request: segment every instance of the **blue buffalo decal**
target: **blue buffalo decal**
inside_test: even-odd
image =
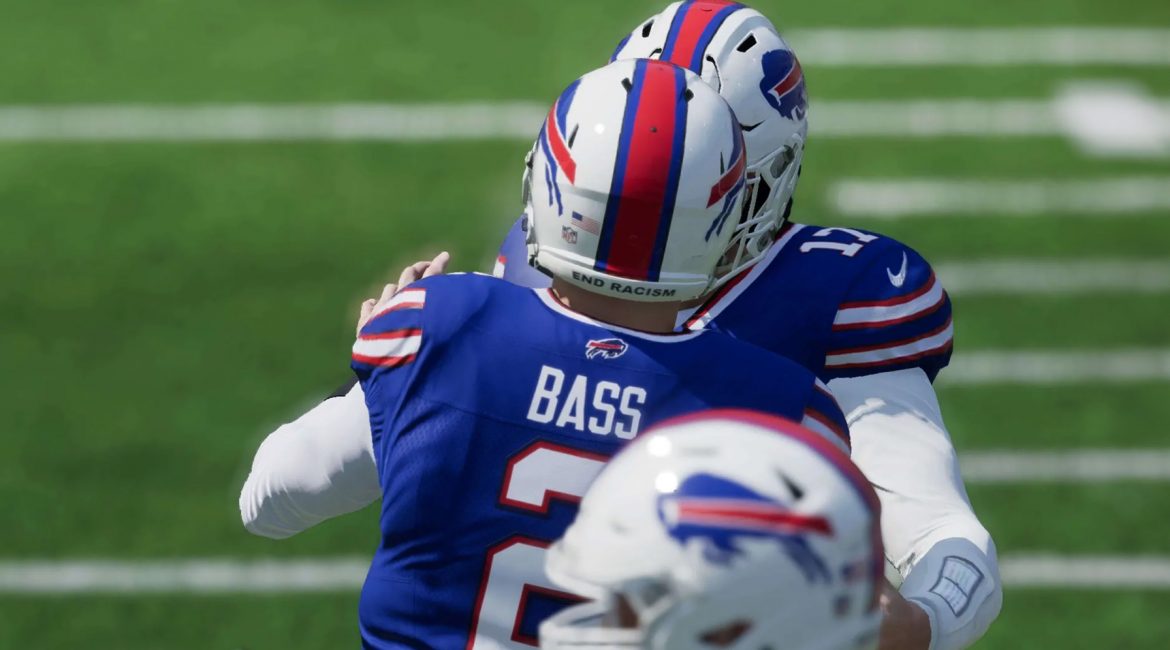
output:
[[[832,536],[832,527],[826,518],[793,512],[786,504],[758,493],[734,481],[710,474],[700,473],[686,478],[673,493],[661,495],[658,501],[658,513],[670,536],[683,545],[698,539],[703,545],[704,558],[714,563],[727,565],[744,551],[736,543],[743,539],[774,539],[799,567],[810,582],[830,581],[830,572],[825,562],[810,546],[807,539],[809,535]]]
[[[769,104],[783,116],[788,119],[795,120],[804,119],[807,112],[807,94],[802,69],[799,62],[791,51],[783,50],[774,50],[767,53],[762,57],[763,75],[760,88]]]

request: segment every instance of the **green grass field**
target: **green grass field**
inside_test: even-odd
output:
[[[376,545],[376,512],[369,508],[280,543],[251,537],[241,528],[235,499],[263,435],[345,381],[356,305],[404,264],[446,248],[457,270],[487,269],[503,233],[517,213],[523,141],[427,143],[0,143],[0,505],[0,562],[27,559],[362,556]],[[625,31],[660,7],[652,1],[441,3],[160,1],[29,3],[0,0],[0,104],[147,104],[521,100],[550,101],[568,81],[601,63]],[[324,648],[356,645],[356,594],[244,596],[38,596],[0,595],[0,648]],[[942,387],[943,409],[960,450],[1164,447],[1170,385],[1154,382],[1123,385]],[[1170,159],[1092,159],[1061,138],[898,140],[869,138],[811,141],[795,218],[810,223],[845,224],[826,200],[832,182],[847,177],[1089,178],[1122,175],[1170,176]],[[974,485],[971,497],[1002,553],[1168,554],[1170,494],[1162,483],[1106,485]],[[1170,348],[1170,297],[1102,294],[956,297],[957,357],[978,349]],[[934,261],[1010,258],[1170,258],[1170,213],[1149,212],[1104,219],[1047,214],[1024,217],[925,218],[859,224],[904,239]],[[1170,28],[1170,4],[1154,0],[949,3],[826,1],[811,3],[757,2],[784,30],[817,27],[1106,25]],[[1003,614],[979,648],[1165,648],[1170,635],[1167,592],[1007,590]],[[1161,98],[1170,96],[1166,67],[826,68],[805,65],[816,120],[816,101],[874,99],[1047,98],[1067,80],[1131,79]]]

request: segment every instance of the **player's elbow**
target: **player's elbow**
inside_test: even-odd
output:
[[[283,539],[294,535],[297,531],[288,529],[278,524],[278,519],[274,514],[275,509],[273,497],[259,486],[259,481],[253,483],[251,476],[241,492],[239,503],[240,516],[244,527],[251,534],[272,539]]]
[[[925,609],[930,617],[932,638],[931,650],[964,650],[982,638],[1001,611],[1003,598],[1002,583],[994,545],[987,536],[985,545],[968,538],[951,537],[938,542],[914,565],[900,590],[902,595]]]
[[[242,523],[245,529],[252,534],[273,539],[283,539],[294,535],[308,526],[297,525],[296,507],[292,488],[304,479],[297,468],[302,464],[297,460],[311,451],[302,448],[291,425],[284,425],[269,435],[261,445],[256,454],[251,471],[241,491],[238,504]]]

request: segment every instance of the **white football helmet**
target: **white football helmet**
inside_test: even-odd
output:
[[[646,57],[670,61],[698,73],[729,102],[743,128],[748,155],[747,184],[745,207],[720,271],[724,281],[756,261],[765,253],[788,215],[799,175],[808,130],[806,89],[802,69],[794,53],[769,20],[755,9],[725,0],[691,0],[670,4],[664,11],[643,23],[620,43],[612,60]]]
[[[748,650],[868,650],[876,648],[881,617],[878,598],[884,564],[876,494],[846,454],[812,431],[785,420],[742,410],[721,410],[676,419],[645,433],[607,464],[582,501],[579,514],[563,538],[552,546],[545,565],[548,575],[557,585],[595,600],[571,607],[546,620],[539,629],[542,649],[644,648],[658,650],[729,648]]]
[[[587,74],[567,88],[550,110],[528,164],[524,193],[530,218],[527,238],[530,261],[539,269],[594,292],[637,301],[684,301],[701,296],[713,286],[715,268],[728,245],[743,198],[745,160],[742,131],[727,103],[695,74],[662,60],[623,60]]]

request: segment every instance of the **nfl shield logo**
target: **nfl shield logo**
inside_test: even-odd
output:
[[[576,244],[578,240],[578,234],[572,227],[566,226],[562,226],[562,236],[563,240],[570,244]]]

